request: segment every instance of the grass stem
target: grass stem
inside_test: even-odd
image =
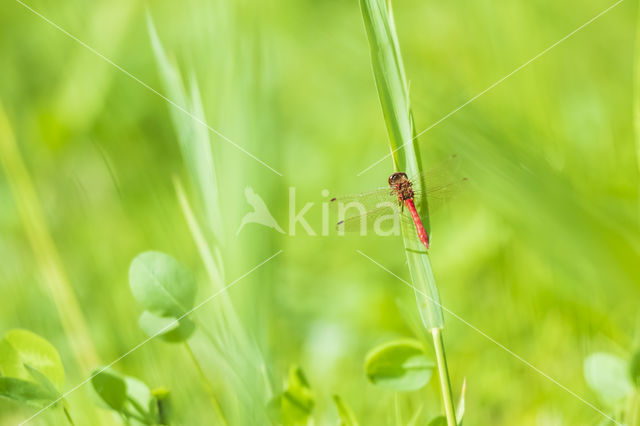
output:
[[[383,113],[387,127],[391,152],[395,171],[402,171],[411,176],[423,176],[422,166],[419,149],[415,137],[415,127],[410,105],[409,93],[390,1],[380,0],[361,0],[361,8],[370,46],[373,71]],[[442,395],[448,426],[456,426],[455,410],[442,336],[444,323],[438,290],[432,270],[429,256],[420,242],[415,241],[415,229],[402,225],[403,240],[412,281],[416,289],[416,301],[424,327],[432,332],[441,385]],[[428,201],[424,192],[420,197],[421,217],[426,230],[430,234],[430,224],[428,208]]]
[[[63,406],[63,411],[68,422],[70,426],[75,426],[75,424],[66,406]]]
[[[42,281],[51,295],[72,353],[82,374],[87,373],[101,363],[92,338],[91,332],[69,279],[64,265],[47,224],[42,206],[31,175],[24,162],[11,126],[3,108],[0,103],[0,165],[4,170],[23,224],[25,233],[33,251],[35,262],[39,270]],[[110,425],[115,423],[108,416],[96,410],[92,414],[95,425]]]
[[[223,413],[216,397],[214,389],[208,378],[206,376],[202,368],[193,351],[187,342],[185,342],[184,345],[199,375],[204,387],[208,394],[215,411],[220,420],[223,425],[229,425]]]
[[[442,329],[435,328],[431,330],[432,332],[433,341],[439,373],[443,403],[445,411],[445,416],[447,420],[447,426],[456,426],[457,424],[453,399],[449,375],[445,353],[444,344],[442,333]]]
[[[634,67],[633,90],[633,108],[634,138],[636,153],[636,162],[638,167],[640,167],[640,8],[638,8],[636,23],[637,21],[636,31]],[[639,201],[638,206],[638,216],[640,219],[640,197],[638,197]],[[637,189],[640,195],[640,185]]]

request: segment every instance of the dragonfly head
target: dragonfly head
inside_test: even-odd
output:
[[[390,176],[388,181],[389,185],[393,187],[399,184],[408,180],[407,175],[403,172],[395,172]]]

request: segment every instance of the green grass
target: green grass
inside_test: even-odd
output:
[[[362,175],[357,174],[389,152],[435,122],[612,4],[600,1],[558,3],[545,0],[512,3],[395,1],[393,22],[383,2],[375,2],[366,28],[359,2],[310,2],[286,0],[262,3],[191,0],[179,8],[167,0],[152,3],[64,1],[55,5],[33,0],[31,6],[282,173],[282,179],[13,1],[0,5],[0,97],[6,116],[0,150],[0,334],[23,328],[42,336],[59,352],[66,375],[63,392],[85,380],[89,372],[118,358],[148,336],[137,324],[143,308],[132,296],[126,272],[135,256],[150,249],[170,254],[194,274],[198,303],[282,248],[283,253],[192,315],[197,329],[187,342],[203,372],[199,372],[184,346],[154,339],[114,365],[114,372],[143,381],[151,391],[165,386],[175,424],[199,424],[215,411],[203,375],[229,424],[252,423],[245,413],[271,417],[286,410],[288,418],[313,419],[316,424],[425,424],[444,411],[438,374],[419,390],[397,392],[371,383],[365,370],[367,354],[399,339],[432,340],[429,329],[445,330],[447,359],[456,403],[466,377],[465,424],[545,426],[600,423],[606,418],[553,384],[355,252],[362,251],[617,420],[637,409],[637,385],[614,404],[606,400],[606,387],[584,372],[584,359],[597,352],[614,356],[620,371],[630,366],[640,342],[638,308],[640,231],[638,227],[637,55],[638,14],[636,3],[626,1],[425,134]],[[251,223],[236,235],[241,218],[251,210],[243,195],[248,185],[263,199],[282,228],[287,231],[289,185],[296,188],[296,208],[315,202],[306,219],[319,230],[324,188],[332,194],[359,192],[384,185],[393,168],[411,173],[437,163],[455,153],[470,184],[454,201],[428,217],[433,244],[429,257],[406,251],[401,237],[309,237],[299,228],[295,238]],[[75,424],[88,424],[101,412],[109,422],[112,413],[96,404],[89,383],[65,398]],[[38,410],[0,397],[0,424],[18,424]],[[64,413],[57,408],[36,417],[31,424],[65,424]],[[374,31],[381,48],[371,54],[370,35]],[[429,342],[424,353],[434,363],[437,355]]]
[[[81,375],[88,374],[94,366],[100,362],[84,316],[69,282],[58,252],[47,227],[41,205],[36,194],[33,183],[22,159],[12,130],[5,112],[0,104],[0,155],[5,172],[33,253],[39,273],[56,307],[56,318],[61,323],[69,343],[70,351]],[[87,411],[93,416],[97,424],[111,424],[97,409],[87,407]],[[91,403],[85,398],[78,398],[78,402],[87,406]]]

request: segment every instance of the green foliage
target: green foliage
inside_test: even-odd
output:
[[[615,355],[601,352],[597,352],[587,356],[584,362],[584,375],[587,383],[592,390],[597,393],[602,400],[608,404],[612,404],[623,399],[628,396],[632,388],[631,382],[628,375],[628,363],[623,359]]]
[[[169,399],[170,393],[166,388],[163,387],[157,388],[151,390],[152,397],[149,402],[149,411],[152,415],[157,416],[158,423],[162,425],[168,425],[172,414],[172,406],[170,398]]]
[[[124,378],[126,385],[126,391],[128,404],[131,404],[129,411],[133,412],[134,410],[141,414],[143,414],[145,418],[153,419],[153,423],[158,423],[158,419],[153,415],[156,414],[154,408],[157,406],[157,402],[156,398],[152,396],[152,392],[146,384],[137,378],[129,376],[125,376]],[[167,400],[167,395],[164,393],[164,399]]]
[[[631,381],[633,382],[637,389],[640,389],[640,351],[637,351],[632,357],[629,366],[629,370]]]
[[[158,35],[151,16],[147,14],[147,25],[154,55],[164,87],[169,97],[180,108],[169,106],[173,125],[177,136],[182,155],[200,204],[204,207],[204,215],[207,228],[213,231],[214,242],[218,243],[224,239],[224,229],[219,199],[219,189],[209,130],[206,125],[206,120],[197,82],[193,74],[190,83],[190,91],[186,90],[178,67],[170,61]],[[219,269],[215,273],[220,279],[223,272]],[[221,265],[215,265],[218,269]]]
[[[354,176],[388,152],[384,113],[380,108],[358,1],[293,1],[264,3],[197,0],[182,3],[115,1],[95,2],[24,2],[135,76],[197,116],[195,88],[208,124],[285,174],[283,181],[201,125],[15,2],[4,3],[0,13],[1,99],[30,179],[10,171],[11,156],[0,156],[0,326],[37,330],[58,348],[66,369],[65,391],[74,388],[101,362],[75,365],[74,346],[86,355],[87,334],[66,331],[59,313],[74,312],[52,283],[63,281],[76,297],[105,364],[144,340],[136,324],[142,311],[127,286],[126,269],[135,255],[146,247],[172,254],[198,276],[199,296],[207,297],[282,247],[286,256],[256,272],[196,312],[198,318],[220,345],[213,349],[200,327],[189,338],[231,424],[268,424],[240,416],[261,412],[270,394],[268,380],[294,361],[303,365],[318,399],[312,415],[317,425],[337,416],[330,394],[337,391],[356,411],[361,425],[389,425],[394,413],[391,391],[369,385],[363,370],[363,355],[376,339],[409,333],[395,302],[413,313],[414,295],[400,281],[351,255],[358,248],[416,286],[424,280],[406,272],[407,263],[396,255],[402,243],[395,237],[307,237],[302,229],[292,238],[253,224],[235,236],[240,218],[250,210],[242,192],[252,186],[282,226],[288,217],[286,186],[295,186],[297,209],[314,200],[309,223],[319,232],[320,190],[346,194],[383,185],[393,165],[389,158],[361,176]],[[640,99],[630,83],[638,57],[636,3],[626,1],[421,136],[419,142],[425,167],[456,152],[472,185],[440,214],[431,215],[432,265],[444,306],[600,409],[605,406],[575,370],[584,361],[584,347],[614,352],[637,338],[639,285],[638,168],[630,107]],[[436,2],[391,0],[407,85],[416,131],[423,131],[610,5],[600,0],[491,3],[486,1]],[[466,399],[468,425],[599,424],[599,414],[505,353],[447,313],[445,335],[456,390],[464,374],[474,378]],[[181,348],[150,342],[121,361],[126,373],[169,385],[176,424],[197,425],[214,416],[207,394]],[[422,390],[399,394],[399,408],[405,422],[423,404],[418,425],[426,424],[442,411],[436,374]],[[153,16],[169,67],[182,71],[183,93],[173,91],[160,70],[156,46],[149,43],[144,8]],[[213,262],[201,262],[200,243],[176,200],[172,177],[181,180]],[[79,388],[69,400],[76,425],[94,425],[95,409],[83,401],[87,388]],[[10,400],[0,399],[0,424],[18,424],[29,410]],[[223,208],[225,225],[212,228],[208,208]],[[246,335],[264,355],[266,366],[240,342]],[[214,185],[203,166],[211,148],[217,179]],[[62,424],[47,410],[29,424]],[[233,299],[239,322],[223,311],[226,296]],[[44,225],[52,233],[49,242],[32,236]],[[34,222],[33,198],[40,202],[43,220]],[[216,246],[210,236],[224,229],[227,238]],[[420,309],[427,324],[438,325],[425,306]],[[55,253],[55,263],[40,262],[44,253]],[[218,246],[225,259],[218,264]]]
[[[336,405],[340,421],[339,424],[341,426],[358,426],[359,424],[354,412],[348,404],[338,395],[334,395],[333,398],[335,405]]]
[[[57,350],[47,341],[36,334],[26,330],[15,329],[6,333],[4,337],[0,342],[0,370],[3,375],[19,378],[29,378],[30,374],[28,370],[29,367],[40,372],[60,391],[64,383],[64,368]]]
[[[295,365],[290,367],[288,377],[287,387],[285,391],[273,398],[268,405],[268,412],[273,422],[287,426],[290,425],[304,425],[308,424],[315,404],[315,398],[308,382],[302,370]]]
[[[254,341],[249,338],[227,293],[223,289],[226,284],[222,247],[225,243],[225,228],[221,210],[220,191],[229,186],[228,180],[223,184],[218,178],[216,154],[220,152],[219,142],[223,140],[233,143],[230,139],[208,126],[206,122],[205,111],[197,78],[195,72],[189,72],[188,77],[184,79],[176,58],[170,56],[163,46],[150,14],[147,14],[147,25],[154,55],[164,91],[173,102],[169,107],[173,127],[177,137],[185,168],[189,176],[189,191],[185,190],[179,177],[174,175],[174,186],[183,215],[208,275],[211,292],[219,292],[215,302],[202,309],[199,315],[206,315],[202,312],[210,309],[207,325],[201,328],[215,352],[208,352],[209,357],[215,357],[220,361],[216,366],[216,370],[229,372],[225,377],[227,384],[231,385],[243,409],[233,411],[238,414],[235,421],[241,423],[263,423],[267,421],[266,413],[255,407],[263,408],[263,401],[267,399],[266,391],[270,384],[263,376],[267,374],[267,367]],[[190,324],[181,324],[180,328],[164,340],[170,341],[181,341],[190,334]],[[210,385],[205,383],[205,387],[209,389],[210,398],[217,407],[215,392]],[[201,374],[202,381],[208,382],[205,376]],[[211,138],[211,133],[217,134],[218,138]],[[211,75],[207,73],[207,81],[211,81]],[[222,410],[216,409],[222,418]],[[223,165],[228,161],[219,161]],[[194,362],[199,363],[194,355]]]
[[[178,343],[183,342],[189,338],[195,329],[195,324],[188,318],[183,316],[193,307],[197,290],[196,282],[190,271],[172,257],[163,253],[149,251],[140,254],[132,261],[129,272],[129,279],[130,287],[134,297],[145,310],[141,315],[138,322],[141,328],[150,336],[159,336],[165,341],[171,343]]]
[[[37,407],[49,404],[59,398],[64,384],[64,368],[58,352],[49,342],[32,332],[18,329],[9,331],[0,342],[0,396]]]
[[[197,290],[195,280],[190,271],[171,256],[160,252],[149,251],[140,254],[132,261],[129,271],[129,281],[131,290],[137,302],[146,310],[155,315],[163,317],[179,317],[187,313],[193,306]]]
[[[447,426],[447,420],[445,416],[437,416],[429,422],[428,426]]]
[[[99,369],[94,372],[91,379],[92,388],[99,399],[104,406],[118,413],[130,422],[152,425],[159,424],[168,424],[168,391],[161,389],[152,393],[146,384],[133,377],[120,375],[108,367],[107,369]]]
[[[395,391],[410,391],[420,389],[428,383],[432,375],[435,364],[425,353],[422,345],[419,341],[411,339],[402,339],[383,344],[371,350],[366,357],[365,366],[367,377],[374,384]]]
[[[147,311],[144,311],[139,318],[139,325],[147,335],[152,336],[158,335],[165,341],[171,343],[181,343],[188,339],[193,333],[195,329],[195,323],[186,317],[179,320],[173,317],[158,317]]]
[[[109,370],[101,371],[91,379],[91,383],[95,392],[106,406],[116,411],[121,411],[124,407],[127,397],[127,388],[125,380],[123,378]]]
[[[21,403],[34,406],[38,408],[47,405],[58,398],[58,394],[52,391],[48,388],[34,382],[10,377],[0,377],[0,397],[11,399]]]

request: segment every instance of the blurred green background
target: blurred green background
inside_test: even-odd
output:
[[[397,395],[368,383],[364,371],[364,356],[375,345],[397,337],[414,336],[415,306],[413,293],[403,283],[355,252],[361,250],[405,279],[409,279],[400,238],[307,235],[299,224],[294,236],[250,223],[237,235],[242,216],[252,210],[245,199],[245,187],[254,188],[284,230],[289,231],[290,188],[295,188],[296,211],[313,201],[307,220],[320,235],[325,189],[334,194],[363,191],[384,185],[392,168],[390,158],[358,178],[357,174],[388,152],[385,127],[371,70],[368,46],[357,1],[245,0],[130,1],[30,0],[31,7],[157,91],[172,97],[153,53],[146,17],[148,11],[171,61],[179,67],[187,86],[197,80],[208,124],[283,174],[277,175],[211,132],[210,136],[220,195],[224,234],[220,243],[228,283],[282,248],[283,253],[228,290],[246,332],[257,343],[275,389],[280,388],[291,363],[302,366],[316,395],[315,424],[337,424],[338,415],[330,397],[337,392],[350,404],[363,425],[393,423],[398,405],[406,421],[423,404],[419,425],[441,412],[436,378],[423,390]],[[627,358],[640,343],[640,259],[637,145],[634,130],[637,3],[627,0],[423,135],[419,141],[426,168],[455,153],[470,185],[432,219],[432,262],[444,306],[601,409],[609,410],[585,384],[582,365],[585,355],[601,349]],[[164,250],[186,265],[199,277],[198,301],[213,293],[176,195],[173,178],[181,179],[198,210],[197,190],[181,152],[175,118],[182,112],[15,1],[7,0],[0,7],[0,98],[44,216],[44,224],[83,314],[101,364],[108,364],[147,337],[136,324],[141,311],[129,290],[127,274],[131,260],[142,250]],[[614,3],[605,1],[517,2],[396,0],[394,10],[418,131],[426,128]],[[446,312],[445,343],[456,394],[467,378],[466,425],[585,425],[601,423],[601,415]],[[22,178],[5,167],[0,174],[0,332],[23,327],[49,340],[62,354],[69,390],[88,375],[76,363],[46,282],[47,271],[30,240],[19,203]],[[153,340],[119,362],[114,369],[172,391],[175,424],[208,424],[209,400],[184,348]],[[224,405],[235,390],[225,382],[228,374],[202,344],[198,353]],[[0,423],[17,424],[35,411],[0,399]],[[88,424],[96,410],[74,394],[68,399],[78,424]],[[56,424],[57,418],[44,412],[32,424]],[[198,313],[206,324],[216,316]]]

